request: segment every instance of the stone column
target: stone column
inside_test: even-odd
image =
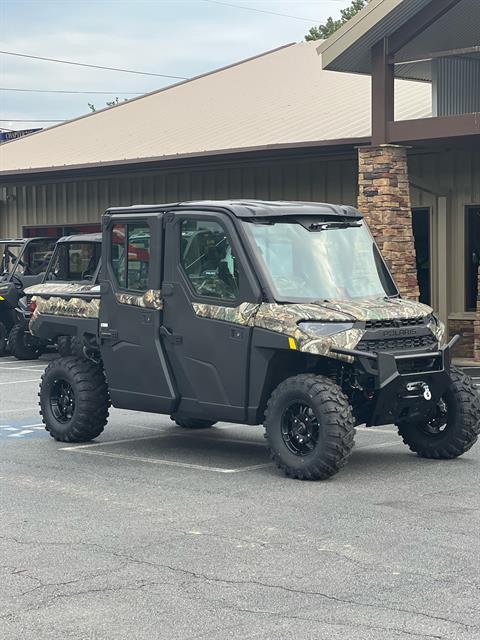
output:
[[[364,215],[386,261],[396,281],[402,296],[411,299],[418,300],[419,294],[412,223],[410,188],[408,174],[407,151],[405,147],[393,145],[383,145],[376,147],[359,147],[359,186],[358,207]]]

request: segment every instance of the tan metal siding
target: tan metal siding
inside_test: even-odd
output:
[[[465,304],[465,208],[469,205],[480,205],[480,150],[463,150],[457,149],[434,154],[412,154],[409,160],[409,168],[411,175],[421,178],[439,194],[443,193],[447,195],[447,227],[448,255],[438,257],[447,261],[449,299],[448,304],[450,314],[464,314]],[[437,197],[413,188],[412,193],[412,206],[427,206],[432,208],[433,226],[432,231],[434,252],[438,243],[438,235],[439,231],[436,227],[437,207]]]
[[[116,175],[108,178],[61,181],[44,183],[35,182],[4,187],[0,199],[0,236],[20,234],[24,225],[73,224],[98,221],[103,211],[110,206],[170,202],[193,199],[213,199],[246,197],[264,199],[313,200],[356,205],[357,165],[354,156],[343,159],[308,159],[235,164],[212,168],[199,168],[182,171],[159,171],[155,173]]]

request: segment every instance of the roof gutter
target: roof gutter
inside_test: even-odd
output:
[[[302,152],[310,154],[321,152],[325,155],[338,152],[352,150],[356,147],[370,144],[371,137],[359,137],[321,141],[311,141],[247,147],[241,148],[168,155],[145,158],[118,160],[107,162],[78,164],[55,167],[45,167],[0,171],[0,183],[14,182],[20,179],[27,179],[39,176],[47,177],[64,177],[68,175],[91,175],[96,176],[106,173],[118,172],[125,169],[137,170],[141,169],[150,170],[160,167],[184,166],[187,164],[204,163],[210,160],[218,162],[222,161],[247,160],[271,157],[272,153],[278,157],[283,157],[296,152]]]

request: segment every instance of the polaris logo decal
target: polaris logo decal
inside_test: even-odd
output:
[[[401,328],[397,329],[393,328],[391,329],[386,329],[382,331],[382,336],[386,338],[391,337],[403,337],[414,336],[417,332],[417,328]]]

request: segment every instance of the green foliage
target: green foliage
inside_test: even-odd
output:
[[[321,39],[325,39],[330,36],[368,4],[369,0],[352,0],[352,4],[348,7],[340,11],[341,15],[340,19],[336,19],[329,17],[325,23],[311,28],[305,38],[306,41],[313,41]]]
[[[106,104],[107,107],[112,107],[117,105],[121,102],[119,98],[117,96],[115,99],[111,101],[107,101]],[[94,112],[97,110],[94,104],[90,103],[87,103],[90,110],[90,111]],[[127,101],[126,97],[125,99],[124,97],[123,102]]]

